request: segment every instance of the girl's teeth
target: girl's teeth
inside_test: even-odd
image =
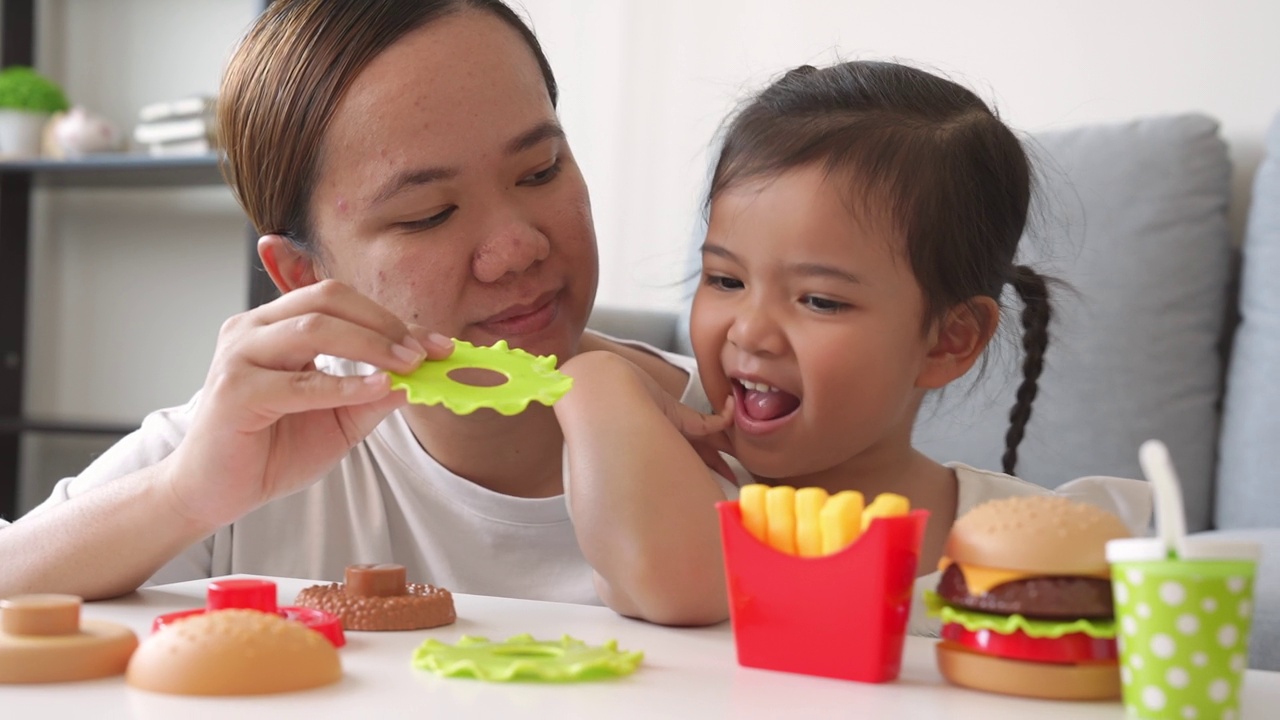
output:
[[[779,389],[769,385],[745,380],[741,380],[740,382],[745,389],[761,392],[777,392]]]

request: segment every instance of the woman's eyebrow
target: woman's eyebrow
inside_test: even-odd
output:
[[[375,195],[370,205],[377,205],[388,200],[407,188],[455,178],[460,172],[458,168],[441,166],[407,170],[398,174],[389,180]],[[529,149],[549,139],[564,139],[565,133],[561,126],[553,121],[546,121],[538,124],[507,143],[504,151],[509,155],[514,155]]]
[[[537,125],[513,139],[506,145],[506,154],[515,155],[536,146],[549,139],[565,139],[565,133],[561,126],[555,121],[548,120]]]
[[[370,205],[377,205],[388,200],[407,188],[453,178],[459,174],[458,168],[450,167],[431,167],[427,168],[405,170],[392,177],[376,194]]]

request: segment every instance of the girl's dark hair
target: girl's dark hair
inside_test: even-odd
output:
[[[314,252],[309,207],[328,124],[347,89],[370,61],[408,33],[459,12],[473,10],[492,14],[518,33],[537,61],[553,107],[558,95],[557,83],[540,44],[526,24],[503,0],[273,0],[249,29],[232,56],[222,80],[218,100],[218,134],[227,154],[223,170],[235,195],[258,234],[281,234],[303,251]]]
[[[706,207],[727,188],[820,162],[831,176],[847,181],[852,209],[876,212],[904,237],[909,264],[925,295],[924,328],[942,320],[951,309],[982,295],[999,302],[1004,285],[1010,284],[1023,300],[1024,350],[1023,377],[1011,415],[1002,469],[1012,475],[1034,398],[1048,340],[1050,305],[1046,278],[1013,260],[1028,217],[1032,184],[1029,160],[1018,138],[975,93],[949,80],[898,63],[855,61],[822,68],[803,66],[790,71],[747,103],[728,124],[711,181]]]

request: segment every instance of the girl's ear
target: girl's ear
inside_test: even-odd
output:
[[[943,387],[967,373],[980,357],[997,329],[999,317],[999,306],[992,297],[977,296],[955,306],[949,310],[944,318],[930,332],[930,347],[915,386],[924,389],[935,389]]]
[[[262,236],[258,241],[258,252],[267,273],[282,294],[317,282],[319,278],[316,259],[298,248],[282,236],[273,234]]]

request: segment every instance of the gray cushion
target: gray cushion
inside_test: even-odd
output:
[[[1265,670],[1280,671],[1280,529],[1242,529],[1202,533],[1201,536],[1256,542],[1262,545],[1262,555],[1255,578],[1253,606],[1255,610],[1250,637],[1250,667]]]
[[[1280,274],[1280,117],[1276,118],[1268,135],[1265,156],[1257,172],[1244,244],[1240,302],[1242,321],[1236,332],[1227,384],[1220,450],[1216,513],[1217,527],[1275,526],[1280,520],[1280,482],[1276,482],[1280,459],[1280,377],[1276,372],[1280,349],[1280,285],[1275,281]]]
[[[1189,528],[1197,530],[1209,527],[1222,362],[1215,348],[1223,326],[1230,262],[1227,217],[1230,165],[1216,121],[1202,115],[1183,115],[1039,134],[1028,144],[1042,179],[1030,232],[1020,247],[1022,261],[1068,282],[1073,290],[1057,293],[1044,374],[1019,456],[1017,475],[1050,488],[1081,475],[1141,476],[1136,450],[1145,439],[1159,438],[1168,445],[1184,486]],[[970,387],[949,387],[932,406],[927,402],[916,428],[916,447],[937,460],[957,460],[981,467],[1000,469],[1008,416],[1021,375],[1020,302],[1007,296],[1008,313],[990,355],[986,376]]]

